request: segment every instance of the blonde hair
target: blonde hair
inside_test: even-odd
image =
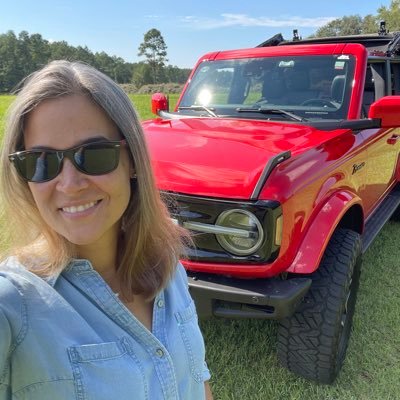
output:
[[[38,211],[27,183],[18,175],[8,160],[8,154],[23,149],[23,138],[24,120],[29,113],[44,100],[75,94],[87,94],[114,122],[127,142],[135,167],[136,181],[133,181],[130,201],[122,219],[122,230],[118,245],[118,274],[125,285],[124,289],[129,293],[143,294],[148,298],[154,297],[159,290],[165,286],[173,273],[182,250],[186,232],[173,223],[156,187],[151,167],[149,155],[139,120],[129,98],[115,82],[97,70],[81,62],[54,61],[25,79],[19,92],[8,113],[0,160],[1,164],[0,179],[3,210],[3,220],[8,222],[7,232],[12,235],[9,242],[13,253],[31,270],[41,276],[47,276],[57,273],[67,265],[75,255],[75,247],[46,224]]]

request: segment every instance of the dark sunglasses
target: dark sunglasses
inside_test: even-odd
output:
[[[124,139],[119,141],[109,141],[95,142],[84,144],[65,150],[41,149],[36,149],[16,152],[9,155],[9,159],[15,166],[20,176],[26,181],[38,183],[45,182],[53,179],[61,172],[63,159],[68,158],[78,170],[87,175],[101,175],[109,173],[116,169],[118,165],[121,146],[127,144]]]

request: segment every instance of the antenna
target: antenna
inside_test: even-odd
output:
[[[291,40],[295,41],[299,41],[300,39],[299,34],[298,36],[298,31],[299,30],[295,29],[293,31],[293,39]]]
[[[387,35],[388,31],[386,28],[386,23],[383,19],[382,21],[380,21],[378,34],[381,36]]]

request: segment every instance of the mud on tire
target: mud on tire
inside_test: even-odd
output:
[[[334,381],[344,361],[351,329],[359,281],[361,262],[361,239],[359,233],[346,229],[338,229],[332,236],[319,267],[311,276],[313,282],[310,289],[300,306],[293,316],[281,320],[278,332],[278,356],[282,364],[291,371],[305,378],[328,384]]]

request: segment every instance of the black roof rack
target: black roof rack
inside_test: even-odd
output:
[[[382,53],[389,57],[400,55],[400,32],[388,33],[386,26],[384,21],[381,21],[379,31],[377,34],[352,35],[346,36],[339,36],[316,38],[303,39],[299,37],[297,29],[293,31],[293,40],[291,41],[285,40],[280,33],[275,35],[269,39],[258,45],[255,47],[263,47],[287,45],[318,44],[341,43],[358,43],[364,45],[372,55]]]
[[[381,51],[386,52],[389,45],[395,37],[393,34],[380,35],[376,34],[369,35],[362,35],[340,36],[320,38],[315,38],[299,40],[282,42],[279,45],[317,44],[338,43],[359,43],[365,46],[368,50]]]

